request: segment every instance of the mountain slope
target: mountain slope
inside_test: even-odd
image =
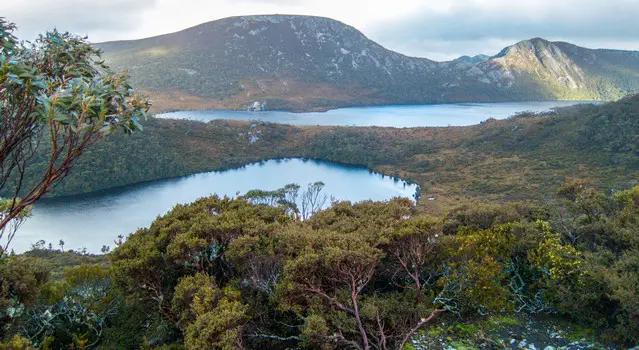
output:
[[[257,101],[267,102],[267,109],[312,110],[354,105],[462,102],[555,99],[609,99],[621,97],[627,91],[639,91],[639,57],[637,52],[585,49],[563,43],[552,43],[539,39],[524,41],[505,49],[498,55],[487,60],[469,58],[446,62],[437,62],[422,58],[409,57],[389,50],[370,40],[354,28],[334,20],[320,17],[271,15],[260,16],[233,17],[207,23],[179,32],[141,40],[104,43],[97,45],[103,49],[106,62],[117,69],[129,69],[136,85],[153,95],[157,110],[220,108],[243,109]]]
[[[537,95],[544,99],[562,99],[607,100],[619,98],[629,92],[639,90],[639,52],[610,50],[592,50],[565,43],[554,43],[538,38],[517,43],[504,49],[490,60],[482,62],[477,66],[497,84],[506,86],[515,97],[533,96]]]

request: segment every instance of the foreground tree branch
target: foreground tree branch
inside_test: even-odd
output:
[[[100,51],[94,48],[83,38],[54,31],[41,36],[32,44],[22,45],[12,34],[16,27],[0,17],[0,197],[0,259],[4,256],[20,225],[28,215],[30,207],[66,176],[75,162],[86,150],[114,131],[120,129],[129,134],[141,128],[137,121],[146,115],[150,106],[149,100],[136,94],[125,74],[112,74],[100,59]]]
[[[407,333],[405,335],[398,349],[403,349],[405,345],[410,339],[414,334],[416,332],[423,326],[429,322],[433,319],[434,319],[437,314],[447,311],[446,309],[436,309],[431,312],[431,313],[427,318],[423,318]]]

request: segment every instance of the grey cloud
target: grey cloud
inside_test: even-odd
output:
[[[438,61],[452,60],[463,55],[475,56],[473,55],[483,54],[491,56],[496,54],[503,48],[514,43],[517,40],[501,40],[487,38],[476,40],[459,40],[453,41],[428,38],[424,39],[417,39],[397,41],[388,41],[390,42],[377,41],[387,48],[410,56],[423,57]]]
[[[639,49],[631,46],[639,40],[639,23],[635,15],[639,12],[639,1],[610,1],[588,0],[574,1],[570,0],[557,7],[533,16],[523,11],[497,11],[485,9],[475,3],[467,2],[456,11],[444,14],[420,13],[406,19],[373,27],[370,31],[371,36],[382,44],[404,52],[419,55],[431,51],[446,55],[441,49],[449,50],[448,55],[454,55],[453,51],[465,54],[483,53],[496,54],[497,46],[487,47],[480,51],[470,51],[481,49],[482,42],[491,39],[495,42],[514,42],[535,37],[541,37],[552,40],[576,41],[576,44],[605,43],[608,39],[627,48]],[[432,45],[435,47],[427,47],[423,45]]]
[[[155,5],[158,0],[107,0],[103,1],[83,0],[63,0],[57,1],[46,0],[42,1],[27,1],[19,2],[17,6],[10,7],[3,15],[10,21],[15,22],[19,27],[18,35],[22,38],[30,40],[34,38],[45,30],[56,28],[62,31],[67,31],[82,34],[92,32],[107,31],[112,33],[129,31],[137,27],[142,18],[144,10]]]
[[[639,10],[639,0],[449,0],[451,7],[449,12],[418,11],[406,18],[394,18],[382,23],[360,16],[360,23],[349,23],[348,18],[358,18],[358,13],[349,13],[345,6],[350,0],[326,1],[324,15],[343,20],[348,24],[361,26],[364,33],[386,47],[407,54],[442,60],[465,54],[495,54],[503,47],[524,39],[542,37],[551,40],[562,40],[589,47],[639,49],[639,21],[635,18]],[[177,0],[76,0],[0,0],[0,15],[18,24],[20,38],[33,39],[35,35],[53,27],[81,34],[89,33],[93,41],[156,35],[200,24],[188,22],[188,14],[192,13],[194,18],[204,18],[201,12],[211,10],[210,16],[238,14],[234,9],[239,8],[252,13],[252,9],[266,9],[270,12],[288,13],[297,12],[308,14],[306,9],[316,9],[317,0]],[[182,5],[182,18],[173,19],[170,9]],[[163,17],[172,23],[162,24]],[[376,2],[369,4],[374,7]],[[401,1],[396,6],[402,6]]]

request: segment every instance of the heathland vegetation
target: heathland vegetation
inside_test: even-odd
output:
[[[482,320],[548,315],[580,324],[609,345],[633,344],[639,337],[638,323],[639,186],[607,197],[582,180],[571,180],[558,189],[554,205],[486,204],[457,208],[441,216],[423,215],[409,199],[396,199],[386,202],[338,203],[303,220],[287,203],[253,204],[250,200],[207,197],[188,205],[179,205],[148,227],[136,231],[107,256],[108,262],[81,256],[88,263],[69,268],[52,279],[47,271],[67,264],[76,253],[37,248],[27,254],[9,257],[0,267],[3,278],[0,300],[4,340],[48,348],[234,348],[402,349],[416,333],[435,329],[437,334],[462,330],[467,333],[466,346],[485,344],[499,345],[500,339],[491,339],[476,327],[442,329],[442,324],[470,324]]]

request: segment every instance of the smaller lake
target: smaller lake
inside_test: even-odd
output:
[[[474,103],[428,105],[400,105],[342,108],[325,112],[297,113],[278,111],[251,112],[243,111],[181,111],[155,115],[159,118],[168,118],[207,121],[218,119],[241,120],[256,120],[268,122],[301,126],[320,125],[327,126],[373,126],[396,127],[426,127],[475,125],[490,118],[503,119],[524,111],[537,112],[549,111],[553,108],[593,102],[575,101],[540,101],[532,102]]]
[[[284,159],[251,164],[241,168],[218,172],[203,173],[174,179],[162,180],[90,194],[39,201],[34,208],[33,214],[18,231],[10,247],[17,252],[28,250],[32,244],[40,240],[53,243],[56,248],[60,239],[65,240],[65,249],[77,249],[85,247],[91,252],[99,252],[103,244],[113,247],[119,233],[125,236],[141,227],[147,227],[158,215],[162,215],[178,203],[189,203],[199,198],[213,194],[232,197],[238,193],[243,194],[252,189],[274,190],[290,183],[300,184],[304,188],[308,183],[323,181],[326,185],[323,192],[339,200],[349,200],[355,202],[365,200],[386,200],[396,197],[412,197],[416,190],[416,186],[371,172],[364,168],[344,166],[333,163],[298,159]]]

